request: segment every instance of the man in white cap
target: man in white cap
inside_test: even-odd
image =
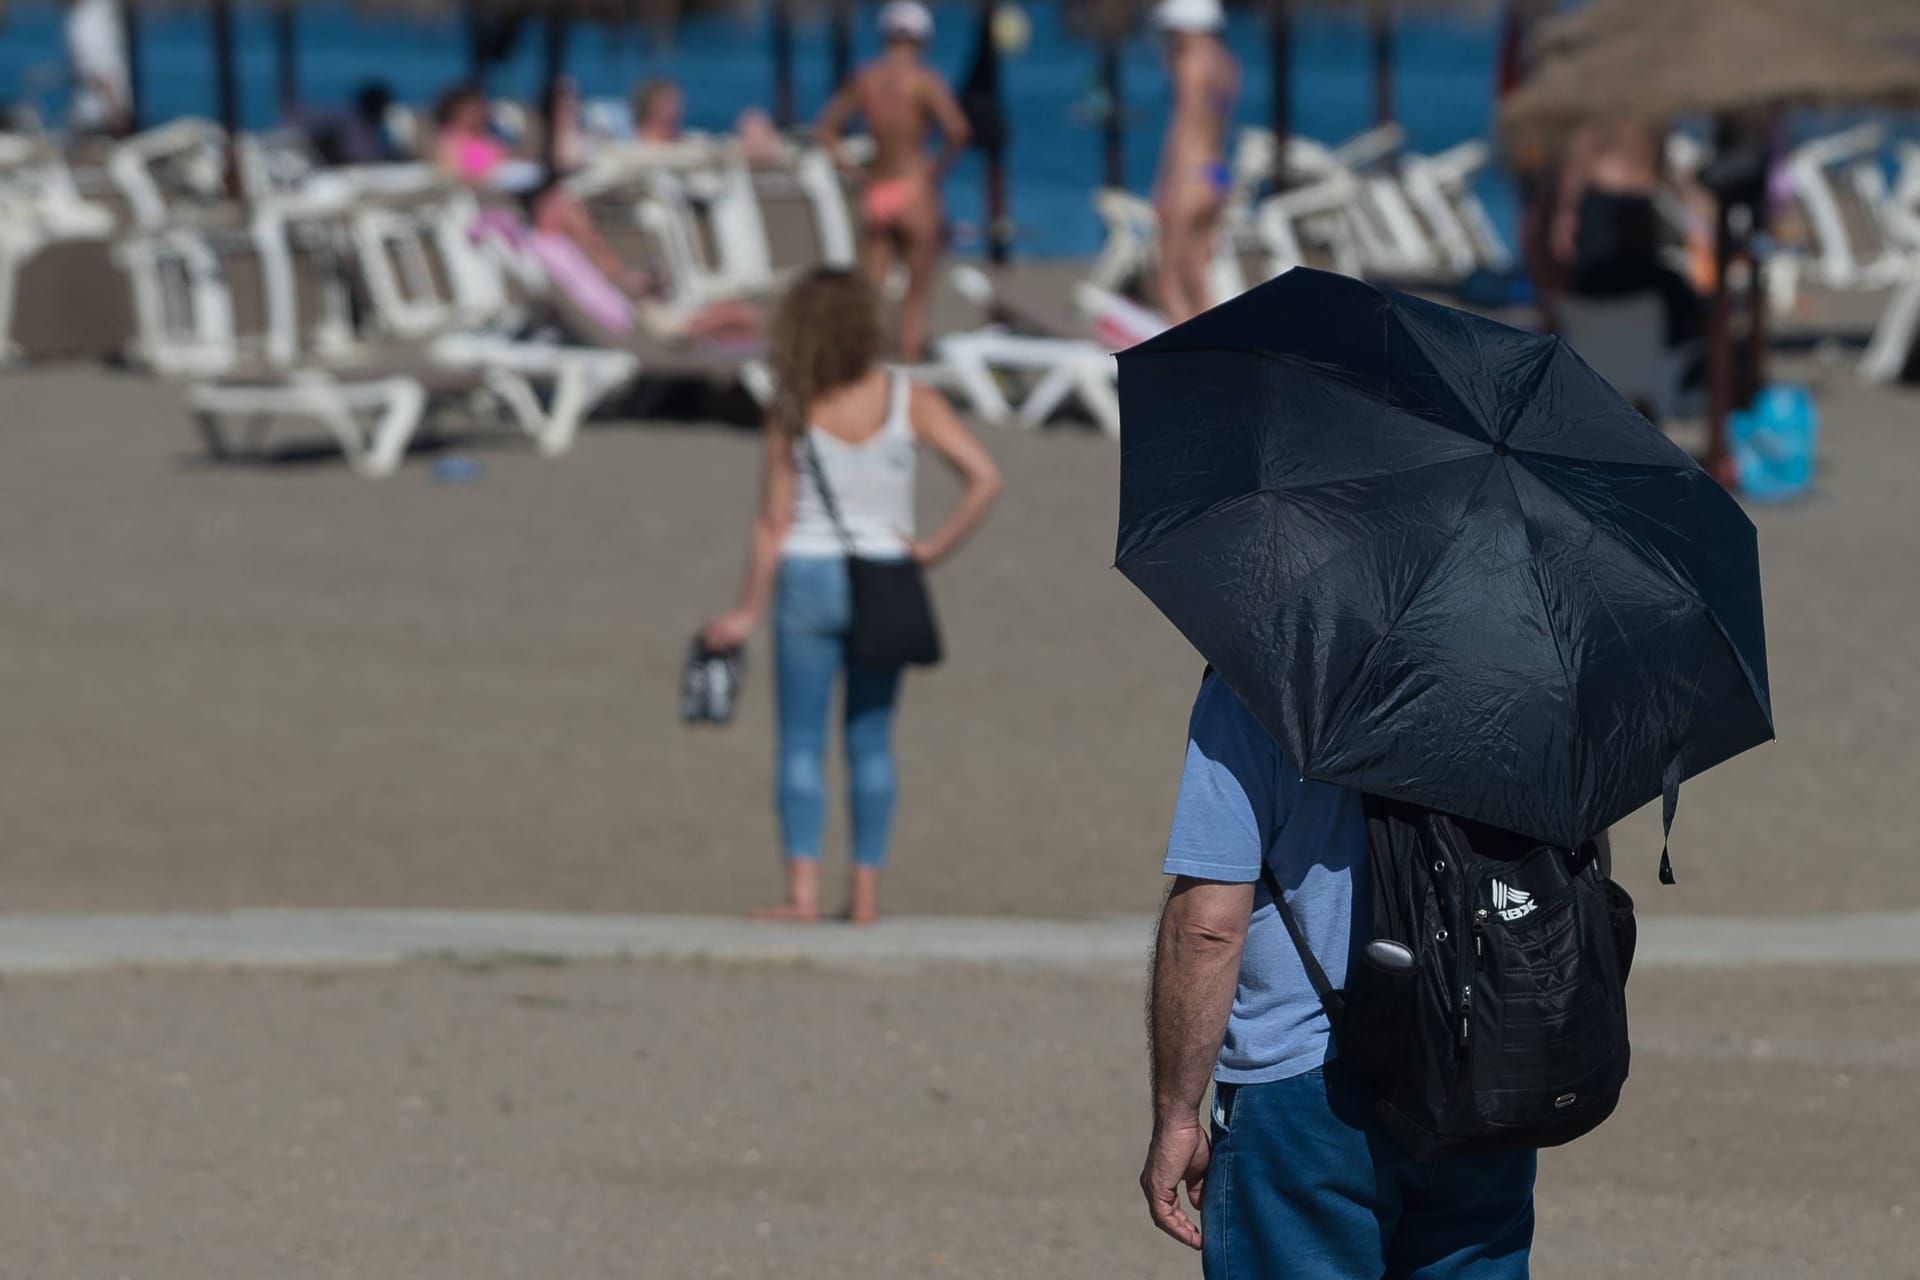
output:
[[[1172,85],[1172,105],[1154,195],[1160,226],[1157,282],[1160,304],[1172,323],[1186,320],[1219,300],[1209,296],[1208,267],[1232,175],[1226,160],[1227,132],[1239,90],[1240,72],[1236,61],[1219,36],[1225,21],[1220,0],[1161,0],[1154,11],[1154,24],[1166,37],[1167,62]]]
[[[925,354],[935,266],[942,244],[944,220],[939,191],[939,180],[966,149],[972,130],[945,80],[923,61],[923,52],[934,31],[931,13],[920,0],[890,0],[880,12],[879,27],[886,44],[882,53],[837,90],[816,124],[818,143],[837,156],[840,138],[853,115],[863,116],[874,147],[861,200],[864,230],[862,268],[880,285],[895,261],[904,261],[910,275],[897,326],[897,350],[902,359],[918,360]],[[926,148],[927,134],[937,126],[943,138],[940,152],[930,157]]]
[[[119,0],[68,0],[64,29],[64,37],[73,80],[71,123],[76,133],[120,136],[126,132],[131,118],[131,78]]]

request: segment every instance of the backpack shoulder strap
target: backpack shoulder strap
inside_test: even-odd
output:
[[[1272,898],[1276,910],[1297,952],[1309,981],[1331,1020],[1338,1024],[1344,1007],[1341,993],[1334,988],[1324,969],[1315,956],[1270,864],[1263,859],[1261,874]]]

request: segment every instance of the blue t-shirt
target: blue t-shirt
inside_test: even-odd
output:
[[[1360,796],[1340,787],[1301,779],[1269,734],[1217,675],[1206,677],[1192,712],[1186,759],[1164,866],[1165,873],[1223,882],[1256,882],[1255,897],[1233,1007],[1215,1074],[1217,1081],[1239,1084],[1262,1083],[1291,1077],[1321,1065],[1333,1056],[1328,1020],[1260,873],[1263,859],[1272,868],[1316,958],[1336,986],[1343,985],[1350,950],[1357,948],[1370,922],[1366,829]]]

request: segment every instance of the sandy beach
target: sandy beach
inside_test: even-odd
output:
[[[440,484],[423,456],[385,483],[355,479],[331,456],[268,467],[207,465],[172,387],[84,366],[9,373],[0,454],[0,659],[10,731],[1,739],[0,876],[11,910],[173,910],[257,905],[495,907],[732,913],[774,891],[767,642],[755,642],[743,717],[726,731],[685,731],[674,718],[678,666],[699,619],[732,599],[754,482],[754,431],[716,425],[610,422],[590,429],[569,457],[542,461],[507,434],[455,441],[481,461],[478,483]],[[953,658],[907,688],[899,736],[905,795],[886,904],[899,912],[1079,916],[1150,909],[1197,658],[1111,566],[1118,451],[1090,430],[987,434],[1010,487],[983,535],[935,581]],[[1621,874],[1650,912],[1782,914],[1920,906],[1920,863],[1911,857],[1911,709],[1920,703],[1920,671],[1909,658],[1920,602],[1910,585],[1920,532],[1910,513],[1920,474],[1912,394],[1860,389],[1846,364],[1809,354],[1782,358],[1777,375],[1815,383],[1825,423],[1820,491],[1793,507],[1758,508],[1779,740],[1685,787],[1673,842],[1680,886],[1657,888],[1658,814],[1643,810],[1620,831]],[[936,511],[951,490],[931,476],[922,509]]]
[[[128,1275],[153,1280],[403,1276],[424,1280],[900,1276],[1124,1278],[1198,1275],[1197,1260],[1151,1229],[1135,1185],[1147,1124],[1138,982],[956,970],[895,979],[780,968],[416,966],[354,975],[175,974],[11,981],[0,988],[10,1047],[0,1097],[7,1274],[49,1279]],[[1543,1157],[1535,1274],[1544,1280],[1656,1275],[1718,1280],[1897,1280],[1912,1276],[1920,1166],[1909,1136],[1920,1119],[1920,1047],[1910,1014],[1920,990],[1914,971],[1857,971],[1637,977],[1635,1074],[1619,1114],[1592,1138]]]
[[[717,424],[607,421],[553,462],[505,434],[450,437],[481,469],[474,483],[443,483],[424,454],[387,482],[357,480],[325,452],[273,465],[208,465],[172,387],[119,372],[53,366],[6,375],[0,444],[0,684],[7,692],[0,873],[9,912],[180,912],[255,907],[404,907],[735,915],[774,891],[767,649],[756,641],[742,719],[722,732],[678,725],[675,684],[688,635],[732,594],[754,482],[755,432]],[[5,1272],[42,1280],[357,1277],[1141,1277],[1197,1274],[1197,1262],[1151,1230],[1134,1184],[1147,1120],[1138,977],[930,964],[909,973],[788,963],[589,962],[524,959],[313,970],[134,969],[0,981],[10,1047],[0,1084]],[[1089,429],[986,435],[1010,482],[1005,503],[974,546],[936,579],[953,660],[910,684],[900,735],[906,796],[886,906],[918,915],[1094,918],[1150,911],[1197,658],[1110,567],[1119,452]],[[1634,1275],[1892,1280],[1914,1275],[1920,975],[1914,968],[1742,966],[1712,971],[1650,967],[1633,981],[1635,1074],[1619,1115],[1593,1137],[1544,1158],[1536,1274],[1548,1280]],[[1677,932],[1702,917],[1791,917],[1920,907],[1911,820],[1920,530],[1910,515],[1920,467],[1911,394],[1862,390],[1833,348],[1801,340],[1776,373],[1815,385],[1825,422],[1820,492],[1794,506],[1759,510],[1779,741],[1685,788],[1674,843],[1680,886],[1656,887],[1657,815],[1638,813],[1618,834],[1621,878]],[[951,492],[930,476],[923,510]]]

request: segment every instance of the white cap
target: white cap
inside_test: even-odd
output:
[[[933,17],[926,5],[917,0],[890,0],[880,11],[878,22],[880,33],[888,39],[904,39],[924,44],[931,39],[934,29]]]
[[[1153,23],[1162,32],[1198,33],[1216,33],[1224,27],[1225,17],[1220,0],[1160,0],[1153,11]]]

